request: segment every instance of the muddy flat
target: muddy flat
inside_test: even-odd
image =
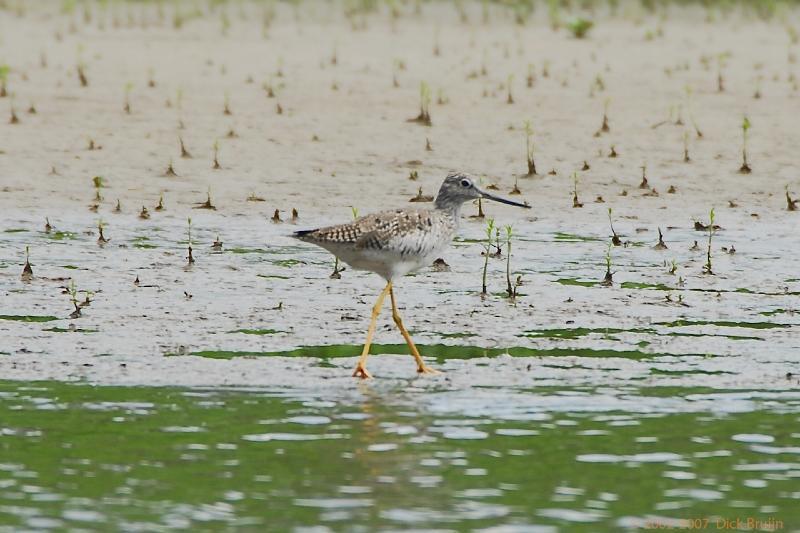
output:
[[[309,454],[333,440],[342,455],[388,453],[387,488],[375,476],[338,485],[312,482],[316,496],[271,487],[300,517],[275,529],[325,524],[328,530],[347,530],[342,521],[376,531],[411,522],[421,529],[507,531],[608,531],[644,527],[645,520],[768,515],[798,526],[797,492],[787,486],[797,472],[796,410],[800,352],[800,221],[798,157],[798,11],[788,8],[766,21],[747,10],[667,6],[653,13],[634,2],[580,13],[595,23],[585,38],[576,38],[565,25],[579,13],[518,12],[493,4],[412,3],[351,10],[337,3],[98,3],[0,2],[0,65],[9,65],[0,110],[0,365],[5,410],[35,410],[40,395],[98,424],[88,404],[110,401],[116,417],[137,402],[164,427],[202,427],[186,398],[207,397],[248,418],[248,398],[264,407],[273,428],[219,427],[220,435],[282,450],[274,441],[292,440],[292,416],[323,417],[332,426],[307,437]],[[426,360],[442,374],[420,377],[387,308],[381,316],[368,368],[377,378],[361,383],[350,377],[382,279],[346,266],[337,280],[331,254],[291,238],[293,231],[342,222],[378,209],[433,205],[408,201],[419,194],[432,195],[452,170],[468,172],[496,194],[531,203],[531,211],[490,203],[464,205],[459,236],[443,256],[450,271],[427,268],[394,283],[403,317]],[[392,489],[462,484],[424,474],[465,458],[514,456],[518,448],[543,454],[565,439],[577,444],[552,459],[566,473],[531,500],[506,495],[536,484],[537,476],[519,478],[505,462],[476,466],[474,472],[502,470],[487,487],[464,483],[459,497],[429,507],[414,497],[387,509]],[[139,518],[109,506],[90,517],[54,504],[37,509],[56,526],[150,521],[149,530],[193,523],[201,510],[219,527],[264,528],[256,506],[259,479],[247,479],[246,498],[208,509],[220,494],[196,494],[165,510],[142,496]],[[667,480],[634,506],[614,505],[620,497],[600,479],[630,471]],[[706,473],[690,459],[741,447],[732,477]],[[406,480],[397,473],[417,444],[429,455]],[[372,401],[374,428],[346,416]],[[595,447],[584,431],[606,431],[617,440]],[[2,526],[38,528],[23,512]],[[649,449],[676,431],[691,439]],[[20,419],[7,427],[22,443],[27,437]],[[225,439],[181,443],[219,450]],[[481,294],[485,247],[489,248],[487,290]],[[431,125],[414,122],[422,106],[430,109]],[[170,420],[169,406],[178,406],[188,419]],[[718,437],[727,444],[715,450],[702,447]],[[408,432],[403,411],[420,421]],[[497,445],[465,449],[477,438]],[[518,295],[508,298],[506,269]],[[487,240],[489,218],[501,231]],[[154,428],[133,426],[138,438]],[[38,471],[29,465],[3,472]],[[310,467],[322,477],[326,464]],[[21,448],[15,464],[27,464]],[[27,259],[33,272],[22,280]]]

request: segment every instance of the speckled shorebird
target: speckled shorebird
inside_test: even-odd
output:
[[[394,321],[404,338],[416,362],[418,373],[437,373],[425,364],[410,335],[404,326],[398,310],[392,286],[393,280],[430,264],[451,241],[457,230],[462,203],[472,200],[483,198],[515,206],[529,208],[527,203],[520,203],[495,196],[479,188],[472,177],[462,173],[451,173],[444,179],[432,209],[410,208],[383,211],[361,217],[350,223],[296,232],[294,236],[303,241],[315,244],[327,250],[355,269],[371,271],[383,277],[387,283],[373,307],[371,319],[361,356],[353,373],[353,377],[370,378],[366,363],[379,314],[386,296],[390,296]]]

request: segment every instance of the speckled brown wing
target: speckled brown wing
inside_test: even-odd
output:
[[[351,244],[358,248],[369,249],[380,249],[395,236],[404,234],[418,230],[422,231],[431,226],[432,220],[430,210],[414,210],[398,209],[375,213],[363,216],[350,223],[297,232],[293,235],[301,240],[314,243]]]

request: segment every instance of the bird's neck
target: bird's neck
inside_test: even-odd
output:
[[[456,222],[459,220],[462,203],[460,202],[454,202],[440,201],[440,197],[437,197],[435,204],[435,208],[453,218]]]

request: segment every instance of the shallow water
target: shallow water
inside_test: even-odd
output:
[[[1,382],[0,531],[80,529],[134,531],[237,529],[243,531],[381,531],[396,530],[576,532],[634,530],[652,524],[680,525],[686,519],[748,518],[782,520],[787,531],[800,527],[799,394],[659,388],[539,388],[513,393],[500,389],[479,396],[444,390],[422,394],[403,388],[384,390],[365,385],[348,395],[334,396],[273,390],[92,387],[84,384]]]

